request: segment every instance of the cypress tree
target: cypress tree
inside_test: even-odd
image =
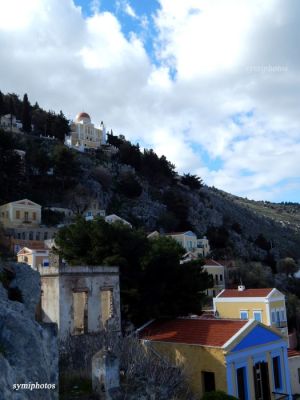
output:
[[[31,132],[31,120],[30,103],[29,103],[27,94],[24,94],[23,101],[22,119],[23,129],[24,132],[29,133]]]

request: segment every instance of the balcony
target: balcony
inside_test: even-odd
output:
[[[286,328],[287,326],[287,321],[277,321],[274,323],[272,323],[272,327],[273,326],[277,328]]]

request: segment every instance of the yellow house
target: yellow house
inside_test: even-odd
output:
[[[0,221],[5,229],[11,229],[25,226],[28,227],[37,227],[41,222],[41,206],[28,199],[25,199],[17,201],[11,202],[0,206]]]
[[[17,254],[17,261],[20,262],[28,264],[32,268],[35,270],[38,270],[38,267],[42,266],[43,267],[48,267],[49,265],[49,250],[40,246],[37,248],[33,248],[23,247]]]
[[[224,266],[212,259],[207,259],[209,260],[205,260],[205,265],[204,263],[203,269],[208,272],[207,273],[211,275],[213,279],[214,285],[212,288],[207,289],[206,294],[210,297],[214,297],[222,291],[225,287],[225,275]]]
[[[287,320],[285,300],[285,296],[280,291],[275,288],[246,289],[242,284],[236,289],[225,289],[216,296],[213,300],[215,313],[219,318],[225,318],[254,319],[264,324],[278,329],[284,336],[288,336]]]
[[[201,398],[205,392],[221,390],[240,399],[249,400],[260,400],[291,399],[291,392],[286,340],[280,333],[254,320],[246,321],[241,320],[188,318],[180,318],[172,320],[153,321],[139,331],[139,336],[145,345],[153,349],[172,363],[183,368],[189,386],[197,398]]]

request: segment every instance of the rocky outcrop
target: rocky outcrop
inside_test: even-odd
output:
[[[0,400],[29,400],[41,399],[50,400],[58,398],[58,355],[56,335],[56,328],[52,325],[40,325],[35,319],[35,311],[40,298],[40,276],[26,264],[13,263],[5,266],[0,265],[0,388]]]

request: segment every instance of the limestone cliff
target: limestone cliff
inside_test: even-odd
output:
[[[41,326],[35,319],[35,312],[40,296],[40,278],[38,273],[25,264],[10,263],[9,265],[0,265],[0,389],[0,400],[33,400],[37,399],[50,400],[58,398],[58,355],[55,328],[51,326]],[[57,389],[43,389],[45,384],[54,384]],[[31,385],[37,383],[41,386],[35,388]]]

